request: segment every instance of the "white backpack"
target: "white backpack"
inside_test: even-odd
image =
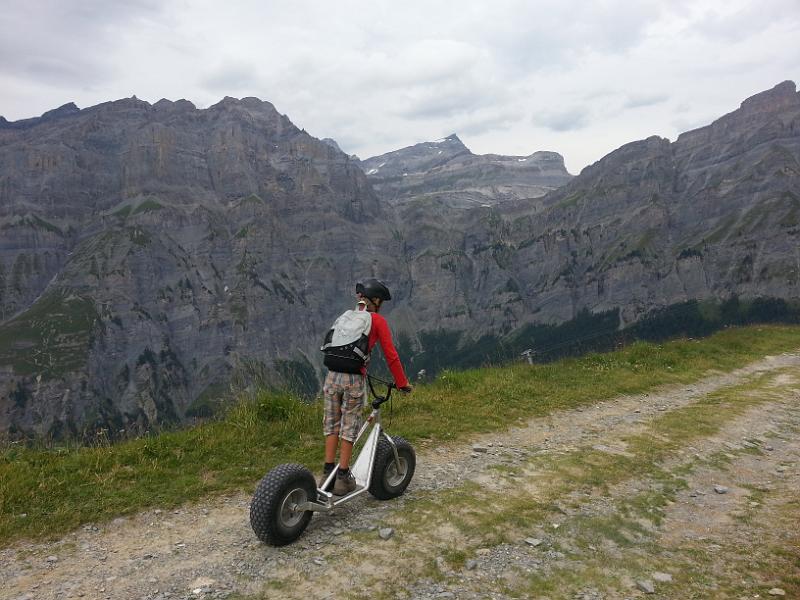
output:
[[[365,310],[348,310],[338,317],[326,335],[321,349],[324,353],[324,364],[330,371],[349,373],[360,373],[369,360],[369,349],[368,342],[372,321],[371,313]]]

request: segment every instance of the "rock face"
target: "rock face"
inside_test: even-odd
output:
[[[203,111],[184,101],[150,104],[132,98],[77,111],[63,109],[0,128],[0,307],[3,317],[0,350],[0,430],[58,435],[96,427],[134,429],[184,418],[199,411],[238,370],[257,377],[280,366],[289,376],[315,375],[305,355],[317,345],[336,313],[347,307],[355,278],[373,274],[395,281],[403,279],[392,253],[394,242],[381,206],[362,172],[347,156],[301,131],[269,104],[253,98],[225,100]]]
[[[560,323],[574,318],[582,311],[618,310],[623,325],[634,321],[651,310],[693,299],[776,297],[795,301],[800,295],[800,96],[790,81],[742,102],[741,108],[698,130],[685,133],[674,142],[656,137],[627,144],[586,169],[565,185],[536,200],[513,200],[495,206],[456,210],[444,199],[420,194],[397,205],[409,275],[413,284],[414,324],[415,330],[436,328],[468,332],[474,340],[486,333],[509,334],[526,323]],[[383,195],[395,191],[378,188]]]
[[[426,334],[460,331],[462,346],[485,335],[515,336],[528,324],[559,324],[586,312],[618,311],[624,326],[652,310],[686,300],[769,297],[796,300],[800,295],[800,96],[789,81],[743,102],[740,109],[673,142],[655,137],[625,145],[571,179],[558,155],[538,152],[528,157],[474,156],[455,136],[359,162],[300,130],[266,101],[228,98],[203,111],[184,101],[150,104],[131,98],[80,110],[70,104],[35,119],[0,125],[0,435],[35,433],[55,436],[97,429],[140,429],[202,413],[232,377],[245,380],[279,376],[314,381],[320,376],[318,343],[335,316],[349,306],[353,285],[360,276],[378,276],[390,282],[393,298],[386,313],[403,346],[426,349]],[[446,356],[457,342],[445,336],[438,352]]]
[[[455,134],[443,139],[419,144],[365,160],[361,165],[373,186],[383,199],[394,206],[412,200],[431,200],[440,201],[453,208],[492,206],[507,200],[539,197],[568,182],[571,178],[564,165],[563,157],[553,152],[536,152],[530,156],[474,155]]]

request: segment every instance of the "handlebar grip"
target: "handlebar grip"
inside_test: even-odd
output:
[[[387,386],[387,393],[384,397],[376,396],[372,402],[373,409],[377,409],[380,405],[390,400],[392,389],[396,388],[395,383],[389,383]]]

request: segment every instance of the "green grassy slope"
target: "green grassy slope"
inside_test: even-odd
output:
[[[266,471],[280,462],[301,462],[316,470],[322,458],[321,403],[304,404],[289,397],[263,392],[242,400],[224,419],[181,431],[170,432],[108,446],[42,450],[12,447],[0,451],[0,547],[20,538],[44,538],[57,536],[86,522],[105,520],[153,506],[170,507],[210,494],[241,489],[249,491]],[[434,383],[418,387],[411,396],[400,395],[394,407],[391,431],[416,442],[438,443],[468,437],[476,433],[499,430],[517,421],[619,395],[639,392],[659,385],[692,381],[711,370],[730,371],[762,356],[800,348],[800,326],[755,326],[725,330],[703,340],[682,340],[659,344],[637,343],[616,352],[532,366],[526,364],[443,373]]]

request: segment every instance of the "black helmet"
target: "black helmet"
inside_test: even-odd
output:
[[[370,299],[375,297],[379,298],[383,301],[388,301],[392,299],[388,288],[383,282],[377,279],[372,278],[357,283],[356,288],[356,292],[361,294],[365,297]]]

